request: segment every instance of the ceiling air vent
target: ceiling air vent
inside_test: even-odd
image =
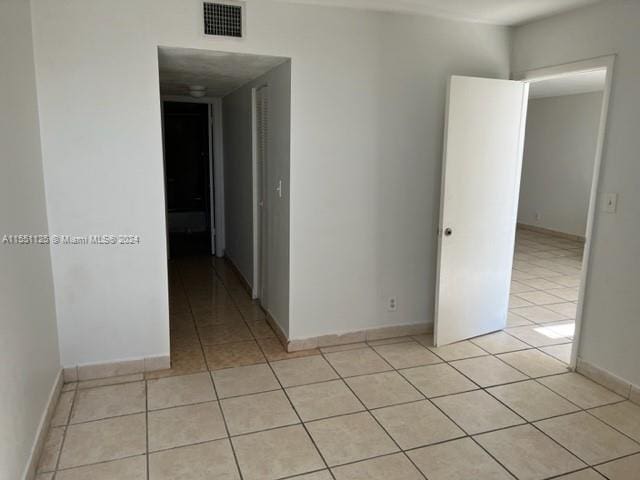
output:
[[[204,2],[204,34],[209,35],[243,38],[243,4],[232,2],[220,2],[214,3]]]

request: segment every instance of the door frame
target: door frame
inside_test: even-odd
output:
[[[605,85],[603,91],[602,101],[592,179],[590,194],[581,273],[575,322],[575,329],[569,366],[571,370],[576,370],[577,366],[578,354],[581,337],[586,285],[588,279],[589,267],[591,256],[592,239],[596,212],[598,211],[599,195],[598,189],[606,134],[609,106],[616,55],[612,54],[568,63],[512,73],[512,79],[533,83],[544,80],[581,72],[606,69]]]

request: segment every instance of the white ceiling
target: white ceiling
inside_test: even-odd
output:
[[[530,98],[542,98],[593,92],[601,91],[604,89],[606,73],[605,69],[583,72],[549,79],[537,82],[532,82],[530,86]]]
[[[422,14],[460,20],[502,25],[517,25],[548,16],[598,2],[604,0],[279,0],[291,3],[297,3],[347,7],[354,8]]]
[[[160,90],[162,95],[189,95],[189,85],[201,85],[207,88],[206,97],[220,97],[230,93],[241,86],[257,78],[277,66],[285,62],[286,58],[231,53],[205,50],[177,48],[159,47],[159,54]]]

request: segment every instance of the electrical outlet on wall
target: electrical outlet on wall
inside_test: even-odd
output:
[[[393,312],[397,311],[397,298],[396,296],[392,296],[387,299],[387,309],[389,312]]]

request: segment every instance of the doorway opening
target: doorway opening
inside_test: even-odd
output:
[[[531,82],[530,87],[518,212],[518,219],[509,306],[508,332],[568,365],[571,361],[580,286],[582,281],[587,224],[596,159],[596,154],[607,69],[602,68],[575,72]]]
[[[495,355],[519,372],[508,372],[515,377],[522,374],[534,377],[561,373],[577,368],[580,330],[588,271],[591,234],[596,213],[614,213],[616,205],[616,194],[599,194],[597,189],[605,131],[614,57],[604,57],[517,74],[515,81],[453,76],[450,83],[447,112],[438,259],[434,341],[437,347],[464,341]]]
[[[171,101],[163,101],[163,132],[164,140],[168,243],[169,257],[174,258],[186,255],[215,255],[215,241],[211,238],[215,235],[213,205],[213,194],[214,190],[210,150],[210,113],[208,104]]]
[[[289,194],[291,65],[288,58],[169,47],[158,47],[166,190],[171,355],[172,369],[164,374],[180,374],[260,363],[286,353],[280,340],[288,336],[289,230]]]
[[[541,350],[566,364],[573,370],[578,368],[579,345],[594,221],[597,214],[614,214],[618,195],[598,192],[601,162],[607,124],[607,117],[615,56],[608,56],[525,72],[515,76],[530,84],[530,97],[518,215],[519,235],[514,258],[514,274],[511,292],[531,304],[518,308],[510,303],[510,322],[523,318],[536,324],[527,329],[536,331],[542,340]],[[548,180],[543,188],[537,186],[544,163]],[[541,287],[527,298],[522,285]],[[540,280],[521,278],[537,273]],[[560,135],[548,127],[560,126]],[[546,192],[544,199],[538,195],[541,190]],[[547,270],[532,270],[527,264],[535,267]],[[558,320],[554,313],[566,318]],[[546,220],[542,211],[548,211]],[[556,162],[550,162],[552,155]]]

